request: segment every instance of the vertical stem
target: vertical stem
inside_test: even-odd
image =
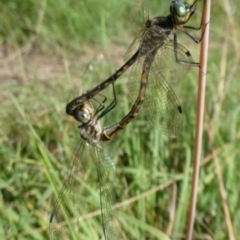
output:
[[[191,240],[193,233],[194,222],[196,210],[197,195],[199,176],[200,164],[201,152],[202,142],[203,120],[204,116],[205,94],[207,66],[208,46],[209,32],[210,10],[211,0],[204,0],[204,9],[202,21],[202,34],[206,25],[205,32],[201,42],[200,59],[199,81],[198,84],[198,96],[197,111],[197,115],[196,132],[195,139],[194,160],[194,164],[192,180],[192,186],[190,202],[190,206],[188,219],[187,234],[186,239]]]

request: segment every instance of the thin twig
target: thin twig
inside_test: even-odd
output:
[[[186,240],[191,240],[192,239],[194,223],[195,215],[196,211],[197,193],[199,177],[200,163],[202,143],[202,139],[203,121],[204,116],[205,94],[206,77],[207,67],[208,46],[209,32],[210,10],[211,0],[204,0],[204,8],[202,22],[202,35],[206,25],[206,28],[201,42],[200,63],[199,77],[198,90],[198,96],[197,113],[196,134],[195,139],[194,160],[194,164],[192,180],[192,186],[190,202],[189,216],[188,217],[187,233]]]

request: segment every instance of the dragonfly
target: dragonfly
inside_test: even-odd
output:
[[[100,199],[103,234],[106,240],[115,239],[122,239],[118,219],[116,214],[112,207],[113,198],[112,195],[113,189],[112,184],[114,177],[115,166],[111,159],[106,152],[101,143],[109,139],[106,132],[107,127],[103,128],[100,123],[97,115],[105,107],[102,103],[95,111],[91,103],[86,102],[81,105],[83,107],[78,111],[80,124],[79,128],[81,137],[79,150],[76,157],[74,159],[71,168],[62,188],[55,203],[53,210],[50,216],[49,231],[51,240],[81,239],[81,230],[79,226],[79,219],[83,212],[84,206],[81,200],[83,188],[83,185],[81,181],[84,181],[84,174],[88,172],[92,160],[95,162],[100,190]]]
[[[154,126],[158,126],[162,125],[162,131],[167,134],[178,135],[181,128],[182,120],[181,116],[182,112],[181,107],[176,96],[167,81],[178,81],[184,78],[188,71],[190,66],[198,66],[198,63],[193,62],[190,52],[178,43],[175,31],[178,30],[185,33],[196,42],[200,42],[193,37],[184,29],[201,29],[183,25],[191,18],[194,13],[198,4],[202,0],[197,0],[190,6],[179,1],[172,1],[170,8],[170,14],[166,17],[157,17],[147,20],[139,49],[127,63],[123,66],[112,76],[92,90],[68,103],[66,108],[66,112],[71,115],[83,125],[79,126],[81,139],[79,150],[79,156],[75,157],[68,176],[59,195],[50,218],[50,239],[69,239],[78,228],[77,222],[82,211],[82,206],[79,200],[79,195],[81,191],[81,186],[77,176],[81,177],[84,173],[90,159],[94,160],[97,170],[99,180],[103,231],[105,239],[119,239],[120,234],[119,225],[116,215],[111,206],[112,193],[111,181],[108,181],[109,177],[114,170],[114,165],[101,146],[101,142],[113,139],[117,133],[125,127],[137,114],[142,105],[149,120]],[[111,103],[106,109],[102,103],[96,111],[87,102],[102,91],[103,89],[112,84],[114,89],[114,83],[135,61],[136,63],[132,70],[129,80],[133,98],[136,100],[129,114],[123,118],[120,122],[109,127],[102,128],[99,122],[100,119],[115,106],[116,102]],[[137,79],[136,75],[141,75],[141,82]],[[173,40],[168,37],[173,34]],[[159,114],[159,108],[164,114]],[[157,65],[160,64],[161,70]],[[114,91],[114,98],[116,98]]]
[[[66,113],[72,116],[79,121],[78,116],[78,112],[84,102],[100,93],[104,89],[115,82],[129,67],[133,65],[129,78],[128,87],[131,99],[134,103],[130,111],[118,124],[113,126],[115,131],[110,130],[109,139],[114,138],[117,133],[136,117],[141,107],[143,110],[144,114],[150,123],[164,134],[172,136],[176,136],[180,135],[182,128],[182,109],[177,97],[170,85],[169,82],[176,82],[184,79],[191,66],[199,67],[199,63],[193,62],[191,54],[186,48],[177,42],[177,31],[183,32],[197,44],[201,41],[204,31],[200,39],[194,38],[186,29],[201,30],[202,22],[199,27],[194,27],[185,25],[190,19],[196,11],[198,5],[201,0],[197,0],[190,6],[178,0],[173,0],[170,6],[170,14],[167,16],[158,16],[147,20],[142,34],[140,40],[140,46],[134,55],[118,70],[111,76],[93,89],[69,102],[66,107]],[[116,106],[116,99],[107,107],[106,107],[99,117],[103,116],[110,111]],[[173,38],[169,37],[173,34]]]

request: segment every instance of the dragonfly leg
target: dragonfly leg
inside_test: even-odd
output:
[[[185,26],[182,26],[183,29],[187,29],[196,30],[197,31],[201,29],[202,25],[202,19],[199,27],[187,26],[183,25]],[[177,29],[180,30],[182,29]]]
[[[189,11],[190,9],[190,13],[187,21],[190,19],[195,12],[199,3],[201,0],[197,0],[190,6]]]
[[[199,63],[194,62],[190,62],[184,61],[180,59],[179,58],[177,53],[178,53],[177,47],[178,48],[177,38],[177,34],[175,32],[174,34],[174,40],[173,38],[174,46],[174,51],[175,59],[177,63],[183,65],[194,66],[199,67]],[[191,53],[188,51],[187,51],[184,53],[188,56],[191,56]]]
[[[205,25],[205,26],[200,38],[198,39],[194,37],[190,34],[184,30],[180,28],[177,30],[179,30],[184,33],[189,37],[196,43],[200,43],[204,35],[206,27],[208,23]],[[186,29],[199,30],[201,29],[202,25],[202,20],[200,26],[196,28],[189,26],[183,26],[182,28]]]
[[[113,93],[114,99],[105,109],[98,117],[98,120],[101,118],[113,109],[117,104],[117,100],[115,90],[114,81],[112,84],[113,89]]]
[[[99,101],[93,97],[91,98],[98,103],[99,103],[99,105],[97,109],[96,108],[96,113],[94,114],[96,114],[102,111],[105,107],[104,103],[106,102],[107,98],[107,97],[101,94],[99,94],[102,98],[103,96],[103,101]]]

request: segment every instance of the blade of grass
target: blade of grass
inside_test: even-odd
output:
[[[189,182],[190,175],[189,177],[188,171],[191,169],[191,155],[192,155],[190,147],[186,144],[185,143],[186,159],[186,163],[185,167],[186,171],[183,175],[182,183],[181,188],[180,194],[178,202],[179,202],[178,205],[179,205],[176,211],[176,213],[174,225],[174,232],[181,232],[181,229],[184,229],[184,222],[186,218],[186,214],[188,206],[188,200],[190,187]]]
[[[140,220],[135,218],[135,217],[125,214],[121,213],[121,218],[125,218],[124,219],[125,222],[129,222],[129,225],[136,225],[138,227],[151,234],[151,237],[157,237],[157,239],[166,240],[170,240],[170,238],[162,232],[159,230]],[[130,229],[129,230],[130,232]]]
[[[228,232],[228,236],[229,240],[233,240],[235,239],[234,234],[230,213],[227,200],[227,196],[224,184],[224,182],[219,161],[214,145],[213,134],[214,134],[212,125],[212,121],[208,123],[208,127],[207,130],[211,149],[212,149],[213,158],[216,171],[216,173],[218,181],[219,189],[222,200],[223,209],[225,217],[226,224]]]

